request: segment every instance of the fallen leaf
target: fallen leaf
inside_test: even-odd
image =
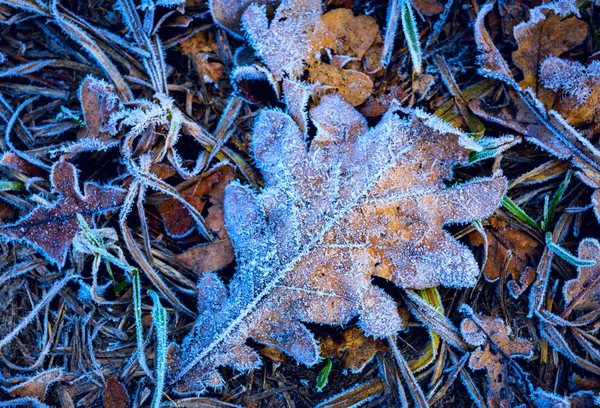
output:
[[[7,389],[6,392],[12,397],[30,397],[36,399],[41,402],[44,402],[49,388],[51,387],[53,383],[60,381],[63,376],[62,369],[58,368],[45,371],[25,380],[19,384]]]
[[[587,67],[576,61],[569,61],[554,57],[548,57],[542,64],[540,71],[541,82],[546,88],[559,93],[557,102],[553,108],[559,112],[573,126],[579,126],[587,124],[598,117],[600,106],[600,61],[594,61]]]
[[[469,316],[461,322],[461,332],[466,342],[478,348],[470,354],[469,367],[474,370],[483,369],[487,371],[489,381],[488,385],[487,402],[489,408],[502,408],[512,406],[513,395],[509,383],[509,361],[515,357],[530,358],[533,351],[533,343],[524,339],[511,337],[511,330],[501,320],[486,316],[476,315],[468,305],[462,305],[461,310]]]
[[[20,157],[12,152],[6,152],[0,159],[0,166],[4,167],[23,174],[29,177],[43,177],[47,175],[47,174],[43,169],[36,165]]]
[[[341,339],[337,340],[328,337],[321,340],[319,344],[320,353],[324,357],[336,358],[341,360],[344,368],[354,373],[360,372],[375,356],[379,352],[384,352],[388,350],[387,344],[382,339],[374,339],[366,337],[358,327],[353,327],[344,331],[341,336]]]
[[[108,378],[104,386],[104,395],[103,400],[104,408],[129,408],[128,400],[128,396],[126,391],[121,383],[117,379],[113,378]]]
[[[579,258],[583,259],[596,261],[595,266],[582,266],[578,267],[578,274],[577,278],[567,281],[564,287],[564,299],[570,310],[591,309],[596,309],[600,308],[600,243],[595,239],[589,238],[581,241],[579,247]]]
[[[205,244],[199,245],[180,254],[175,255],[175,259],[182,264],[192,270],[199,275],[203,273],[220,270],[231,263],[235,260],[233,247],[228,237]]]
[[[373,44],[377,41],[382,41],[379,31],[379,27],[375,19],[371,16],[364,15],[355,17],[351,9],[341,8],[330,11],[322,16],[322,21],[332,35],[336,38],[337,46],[333,51],[337,54],[362,59]]]
[[[528,265],[535,264],[534,260],[539,258],[543,245],[537,240],[526,232],[511,225],[504,219],[500,216],[496,215],[489,218],[489,225],[486,225],[485,230],[488,242],[488,255],[487,260],[483,268],[486,278],[492,282],[500,278],[509,250],[511,257],[508,265],[508,270],[514,280],[518,281]],[[484,240],[478,232],[474,232],[469,235],[472,244],[479,245],[484,244]]]
[[[204,217],[208,226],[221,238],[226,237],[223,218],[223,197],[225,188],[229,182],[235,178],[235,170],[230,164],[223,164],[218,166],[203,175],[203,178],[192,186],[182,191],[181,196],[197,210],[201,213],[205,210],[209,213]],[[196,225],[196,223],[189,213],[185,206],[178,200],[172,198],[158,205],[157,209],[164,221],[166,230],[168,234],[174,237],[183,237],[192,232]]]
[[[230,0],[212,0],[210,3],[210,7],[213,18],[216,22],[234,34],[241,36],[242,32],[240,24],[243,14],[249,6],[254,5],[265,7],[275,7],[280,4],[280,0],[238,0],[234,1]]]
[[[449,188],[443,182],[452,175],[452,166],[467,161],[472,149],[481,149],[469,137],[439,119],[420,111],[404,111],[395,106],[375,128],[369,130],[365,119],[338,94],[325,95],[318,106],[309,111],[317,132],[308,150],[302,133],[291,117],[277,110],[263,110],[257,120],[252,138],[254,155],[265,180],[265,188],[258,194],[238,183],[230,183],[225,193],[225,223],[236,253],[238,269],[227,288],[214,273],[203,274],[199,287],[199,316],[194,329],[173,355],[171,376],[180,392],[197,391],[220,384],[217,366],[228,365],[243,372],[258,366],[260,358],[246,343],[248,336],[260,343],[277,347],[303,364],[312,365],[320,360],[315,338],[301,322],[341,324],[358,315],[358,325],[366,335],[381,337],[396,333],[402,326],[396,303],[371,283],[371,275],[380,276],[402,287],[424,288],[442,285],[457,287],[472,286],[477,280],[479,269],[472,252],[440,228],[447,223],[464,222],[489,216],[499,204],[506,188],[506,180],[500,174]],[[407,116],[403,119],[396,114],[397,110]]]
[[[330,64],[316,63],[308,68],[310,82],[321,86],[325,92],[336,92],[340,95],[353,106],[357,106],[363,103],[370,97],[373,90],[373,83],[367,75],[358,71],[338,68]]]
[[[549,107],[554,99],[552,94],[545,94],[543,87],[539,86],[538,74],[543,61],[549,56],[559,56],[584,41],[588,33],[587,24],[578,18],[565,18],[550,7],[537,7],[531,10],[531,15],[529,21],[518,24],[514,29],[514,35],[519,47],[512,55],[513,62],[523,71],[524,78],[519,83],[522,89],[530,88],[534,90],[538,98]]]
[[[252,45],[278,81],[286,74],[294,78],[299,77],[305,65],[310,64],[321,49],[328,48],[336,48],[336,41],[332,34],[323,23],[321,17],[321,0],[283,0],[277,9],[273,18],[270,23],[264,8],[256,4],[250,5],[242,15],[242,24]]]
[[[422,13],[428,15],[434,15],[439,14],[443,12],[445,8],[443,4],[439,3],[435,0],[413,0],[412,2],[417,9]]]
[[[79,96],[85,121],[86,128],[80,138],[85,138],[94,139],[102,142],[106,142],[113,139],[113,134],[115,130],[110,124],[110,116],[121,108],[120,100],[114,91],[112,86],[101,80],[88,76],[82,83],[80,87]]]
[[[58,162],[53,166],[51,174],[52,186],[62,197],[50,206],[40,206],[13,224],[0,226],[0,234],[10,239],[22,240],[38,249],[48,260],[62,267],[65,263],[73,238],[80,229],[76,214],[81,214],[90,225],[94,226],[94,216],[119,209],[125,198],[126,191],[116,187],[108,186],[101,186],[92,182],[85,182],[84,187],[84,194],[82,194],[78,185],[77,169],[71,164],[66,162]]]

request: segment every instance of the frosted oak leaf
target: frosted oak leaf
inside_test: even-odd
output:
[[[39,206],[15,223],[0,227],[0,234],[8,238],[25,241],[39,249],[47,259],[60,266],[64,265],[74,237],[80,228],[77,219],[77,214],[81,214],[89,224],[94,225],[93,220],[96,215],[119,209],[125,199],[126,191],[117,187],[107,186],[101,186],[91,182],[85,183],[83,195],[78,184],[77,170],[72,164],[65,162],[58,162],[53,166],[51,176],[52,186],[62,197],[50,206]]]
[[[301,322],[342,324],[359,315],[359,326],[367,335],[381,337],[395,333],[402,327],[396,304],[386,293],[370,283],[373,276],[380,276],[402,287],[424,288],[442,285],[457,287],[473,286],[478,278],[479,268],[471,252],[442,229],[443,224],[469,221],[490,215],[499,204],[507,183],[501,174],[449,188],[443,182],[451,177],[453,165],[467,161],[471,150],[480,148],[472,140],[448,124],[421,111],[390,110],[376,127],[369,130],[365,118],[338,94],[323,96],[320,104],[309,112],[317,133],[309,148],[299,127],[290,116],[276,110],[264,110],[257,120],[253,136],[253,152],[265,182],[264,190],[258,193],[238,183],[230,183],[225,192],[225,223],[236,253],[238,270],[227,288],[216,274],[204,274],[199,286],[199,317],[193,331],[172,354],[172,376],[180,392],[194,392],[222,383],[216,367],[226,364],[242,371],[256,367],[261,362],[255,351],[245,345],[247,339],[277,347],[303,364],[312,365],[319,361],[319,349],[312,334]]]

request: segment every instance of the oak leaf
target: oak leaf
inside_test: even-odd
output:
[[[326,338],[320,341],[320,351],[322,356],[327,357],[334,357],[340,359],[344,368],[354,373],[359,372],[373,359],[378,352],[384,352],[388,350],[387,344],[382,339],[371,339],[365,336],[360,329],[355,326],[342,332],[341,339]]]
[[[22,240],[38,248],[48,260],[61,266],[65,264],[68,252],[74,237],[80,228],[77,219],[77,214],[81,214],[90,225],[94,225],[94,216],[119,209],[125,198],[126,191],[116,187],[108,186],[101,186],[92,182],[85,182],[83,195],[78,185],[77,169],[71,164],[66,162],[58,162],[53,166],[51,174],[52,186],[62,197],[50,206],[39,206],[26,216],[20,219],[15,224],[0,226],[0,234],[10,239]]]
[[[403,326],[396,304],[388,295],[371,284],[371,276],[380,276],[402,287],[425,288],[440,285],[459,287],[474,285],[480,271],[472,253],[442,229],[442,225],[487,217],[498,206],[506,188],[506,180],[499,174],[450,188],[443,182],[452,176],[452,166],[468,161],[471,149],[481,149],[470,138],[446,123],[421,111],[390,110],[376,127],[369,129],[365,118],[336,93],[322,97],[321,103],[309,112],[317,133],[308,150],[303,134],[291,117],[277,110],[263,110],[255,125],[252,148],[266,185],[259,194],[238,183],[230,183],[225,192],[225,224],[236,252],[238,270],[227,287],[215,273],[204,274],[199,284],[199,316],[194,329],[180,347],[173,347],[171,362],[172,377],[180,392],[198,391],[222,383],[215,367],[226,364],[244,372],[261,363],[258,354],[244,343],[249,337],[260,343],[278,347],[301,363],[311,366],[319,361],[319,351],[313,335],[301,322],[342,324],[359,315],[359,327],[368,335],[379,337],[394,334]]]
[[[489,383],[487,399],[488,407],[492,408],[509,407],[514,398],[509,385],[509,360],[515,357],[531,358],[533,350],[533,343],[527,340],[519,338],[511,338],[511,329],[505,325],[501,319],[497,319],[487,316],[476,315],[469,306],[463,305],[460,309],[469,316],[461,322],[461,332],[466,342],[478,348],[470,354],[469,367],[474,370],[485,369],[488,375]]]
[[[595,239],[588,238],[581,241],[579,248],[579,258],[589,260],[593,260],[597,263],[592,266],[578,266],[578,277],[566,282],[563,290],[565,301],[569,305],[569,309],[596,309],[600,308],[600,242]]]
[[[518,83],[523,89],[531,88],[537,93],[540,100],[547,102],[540,93],[538,77],[540,68],[544,60],[550,56],[559,56],[584,41],[588,33],[587,23],[575,18],[567,18],[556,12],[552,6],[545,7],[541,6],[532,9],[529,21],[518,24],[514,29],[514,35],[519,47],[512,55],[513,62],[523,71],[524,78]]]

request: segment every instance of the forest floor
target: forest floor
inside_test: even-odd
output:
[[[61,407],[252,407],[591,407],[600,405],[600,150],[600,1],[477,0],[166,0],[0,0],[0,406]]]

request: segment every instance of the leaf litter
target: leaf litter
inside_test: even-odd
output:
[[[3,314],[0,329],[0,399],[3,405],[60,406],[155,406],[168,403],[184,406],[396,406],[449,404],[453,406],[591,406],[597,402],[598,346],[597,261],[598,167],[596,3],[565,1],[537,5],[519,1],[494,3],[417,1],[361,2],[302,0],[266,1],[119,1],[115,13],[99,14],[87,6],[0,1],[0,19],[6,27],[0,47],[3,81],[0,85],[1,148],[2,250],[0,257],[0,289]]]

